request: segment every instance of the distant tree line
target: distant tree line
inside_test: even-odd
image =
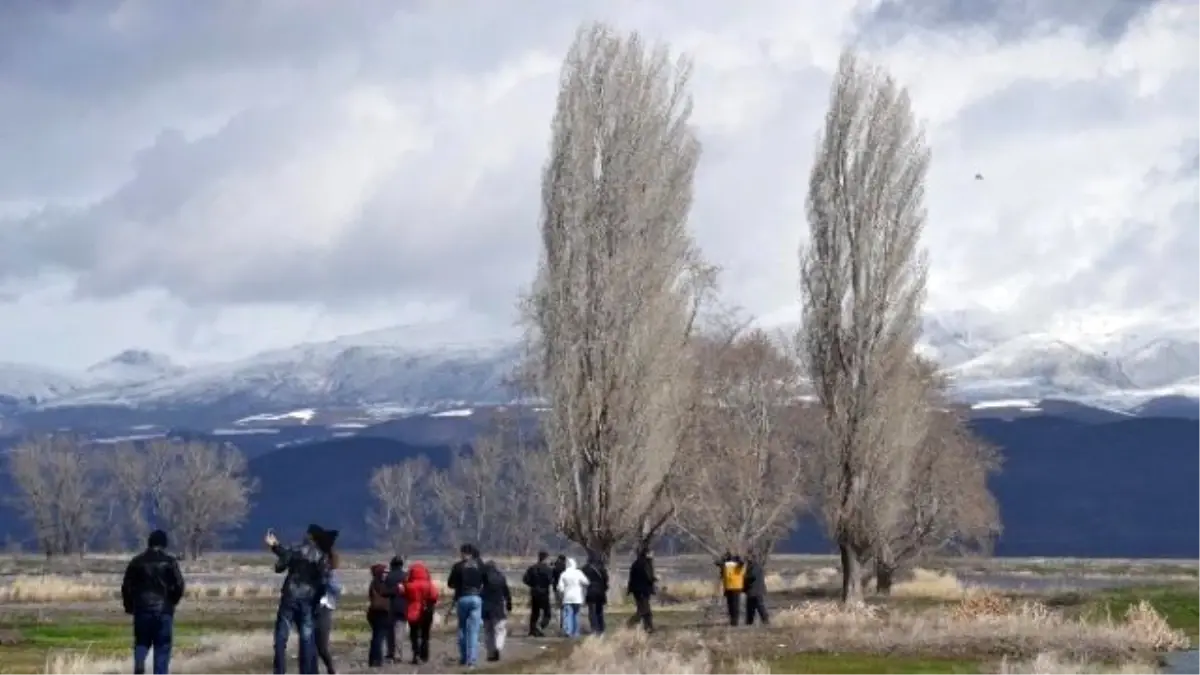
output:
[[[7,499],[31,528],[38,549],[47,556],[79,554],[98,549],[123,550],[140,545],[143,536],[154,527],[168,528],[186,556],[196,557],[219,546],[222,537],[241,525],[248,513],[257,483],[248,475],[245,457],[234,445],[166,439],[103,445],[65,434],[38,436],[20,444],[8,453],[8,471],[16,489]]]

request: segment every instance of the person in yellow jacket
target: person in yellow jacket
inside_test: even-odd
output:
[[[745,561],[740,557],[726,550],[724,557],[714,562],[720,571],[723,592],[725,597],[729,620],[731,626],[737,626],[741,615],[741,598],[745,590],[745,580],[746,568]]]

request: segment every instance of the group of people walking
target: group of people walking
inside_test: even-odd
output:
[[[285,574],[274,629],[274,673],[286,673],[286,651],[291,632],[298,634],[300,673],[317,673],[319,661],[330,674],[337,672],[330,648],[333,615],[345,590],[339,575],[340,559],[335,548],[338,532],[312,524],[300,545],[284,546],[270,530],[263,541],[275,556],[274,571]],[[367,594],[367,621],[370,631],[368,666],[377,667],[402,658],[396,627],[407,624],[412,664],[426,663],[430,657],[430,638],[440,594],[427,566],[417,561],[407,567],[399,555],[386,564],[373,564]],[[176,558],[167,553],[167,533],[158,530],[149,535],[147,549],[130,560],[121,586],[125,611],[133,617],[135,674],[143,673],[151,651],[154,674],[169,673],[172,643],[174,610],[184,596],[185,582]],[[592,635],[604,634],[610,581],[605,559],[592,554],[581,569],[573,559],[561,554],[551,563],[549,553],[542,551],[521,578],[530,595],[529,637],[544,637],[557,608],[559,633],[569,638],[579,637],[584,606]],[[484,561],[474,544],[460,546],[460,558],[451,568],[446,585],[453,594],[447,612],[456,616],[459,664],[466,667],[477,666],[481,636],[488,661],[499,661],[505,646],[513,600],[506,576],[494,560]],[[757,617],[767,621],[761,565],[727,553],[719,562],[732,625],[737,625],[741,595],[746,595],[747,624]],[[634,601],[635,611],[628,624],[654,632],[651,599],[658,591],[652,551],[642,547],[630,567],[625,591]]]

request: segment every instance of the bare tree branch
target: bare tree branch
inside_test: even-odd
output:
[[[924,187],[930,152],[914,118],[907,93],[883,71],[863,64],[848,50],[841,58],[810,179],[808,199],[809,243],[801,250],[802,322],[798,345],[822,411],[825,440],[813,463],[820,487],[819,499],[825,526],[842,554],[844,601],[862,602],[861,565],[893,515],[907,482],[908,458],[900,456],[907,442],[895,442],[896,437],[920,435],[924,414],[909,415],[927,402],[909,403],[893,388],[904,380],[920,328],[919,317],[925,293],[926,261],[918,242],[925,222]]]
[[[429,521],[435,509],[433,502],[435,493],[434,479],[436,470],[426,457],[421,456],[400,463],[376,468],[369,481],[369,490],[376,503],[367,516],[367,523],[380,545],[393,553],[416,548],[433,543],[433,538],[429,529]]]
[[[700,146],[688,123],[692,105],[686,90],[691,65],[685,60],[672,62],[665,47],[648,51],[638,35],[619,36],[606,26],[595,24],[581,28],[564,62],[549,157],[542,178],[542,257],[525,314],[536,394],[552,407],[544,421],[562,534],[589,549],[607,556],[618,543],[649,538],[663,525],[666,483],[685,430],[691,366],[686,350],[698,308],[711,289],[713,271],[701,263],[686,228]]]
[[[99,525],[101,494],[95,463],[75,438],[63,434],[29,439],[11,450],[8,459],[8,470],[17,489],[9,498],[32,528],[39,547],[46,556],[84,553]]]

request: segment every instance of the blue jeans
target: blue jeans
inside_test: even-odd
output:
[[[605,633],[605,604],[597,602],[590,602],[588,605],[588,615],[591,633],[597,635]]]
[[[479,641],[482,625],[482,599],[478,596],[473,595],[460,597],[456,602],[458,629],[458,644],[460,659],[460,665],[473,666],[478,663]]]
[[[563,604],[563,616],[564,632],[567,637],[575,638],[579,636],[580,632],[580,616],[581,604]]]
[[[279,674],[286,673],[286,650],[290,632],[294,628],[299,638],[299,673],[304,674],[315,674],[317,670],[317,661],[314,636],[314,602],[308,598],[300,600],[282,598],[279,606],[274,631],[274,667],[273,672]]]
[[[133,649],[134,661],[134,674],[139,675],[145,673],[145,663],[149,652],[153,649],[153,674],[163,675],[169,672],[173,633],[173,615],[158,613],[134,613],[133,620],[134,645]]]

